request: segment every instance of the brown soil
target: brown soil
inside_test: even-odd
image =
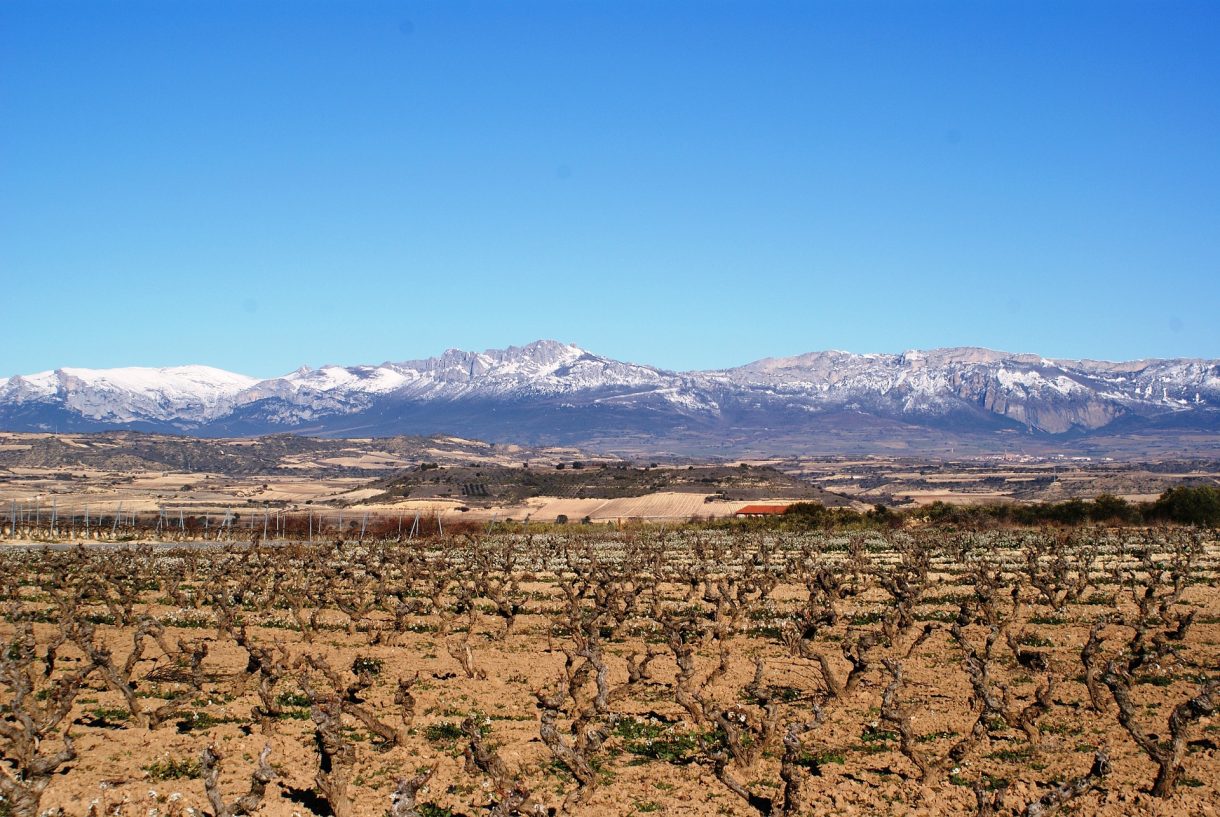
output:
[[[824,717],[800,739],[801,814],[974,814],[976,782],[1003,792],[999,814],[1017,813],[1059,783],[1087,773],[1098,746],[1108,750],[1113,772],[1068,807],[1078,814],[1213,815],[1220,800],[1220,718],[1209,714],[1190,725],[1182,779],[1167,798],[1147,793],[1156,768],[1119,723],[1113,698],[1103,685],[1105,712],[1094,712],[1082,678],[1081,650],[1100,615],[1137,615],[1129,583],[1147,579],[1136,550],[1151,543],[1161,563],[1189,548],[1190,536],[1136,531],[1055,545],[1069,560],[1059,578],[1069,582],[1087,549],[1098,548],[1088,587],[1058,608],[1044,600],[1021,571],[1031,544],[1006,534],[917,543],[932,555],[925,578],[903,569],[914,563],[909,539],[853,540],[809,535],[772,542],[707,533],[644,532],[474,541],[467,537],[401,545],[352,543],[308,549],[45,553],[10,551],[0,561],[10,616],[0,635],[14,637],[13,616],[34,615],[38,658],[61,629],[55,599],[81,598],[67,609],[71,621],[90,619],[119,666],[132,650],[134,622],[151,615],[163,623],[168,646],[206,641],[202,686],[193,690],[182,655],[167,656],[150,641],[131,675],[146,710],[176,699],[183,713],[153,729],[134,726],[123,697],[94,672],[66,718],[78,756],[51,778],[40,807],[84,814],[160,815],[211,812],[195,763],[209,742],[223,755],[220,788],[230,802],[246,791],[260,750],[268,743],[277,774],[255,814],[286,817],[324,811],[314,791],[319,759],[301,678],[324,688],[318,673],[292,668],[274,690],[286,704],[281,718],[256,719],[257,680],[246,671],[249,654],[218,622],[224,597],[236,601],[251,643],[324,658],[350,684],[356,659],[374,658],[378,670],[359,697],[384,723],[399,724],[396,681],[417,675],[415,712],[401,746],[378,747],[360,722],[343,718],[357,759],[350,789],[356,815],[385,815],[396,779],[435,765],[435,775],[419,796],[427,814],[479,814],[497,798],[491,775],[467,767],[462,719],[474,716],[510,773],[532,792],[530,803],[556,809],[578,787],[541,739],[536,696],[583,662],[561,581],[572,578],[562,554],[597,553],[606,571],[576,603],[588,618],[598,617],[597,589],[620,602],[626,590],[640,590],[634,612],[596,628],[613,690],[610,711],[593,719],[610,733],[594,757],[597,783],[573,814],[759,815],[715,775],[715,723],[701,723],[676,698],[677,663],[663,628],[680,623],[695,646],[695,682],[704,701],[737,708],[749,720],[764,719],[768,700],[777,723],[752,765],[735,761],[727,768],[754,796],[783,799],[779,763],[785,726]],[[1210,540],[1189,569],[1190,583],[1168,614],[1195,614],[1185,637],[1135,672],[1136,716],[1157,739],[1167,740],[1170,713],[1220,672],[1220,549]],[[988,668],[1015,713],[1030,705],[1047,678],[1054,681],[1047,710],[1029,736],[1011,724],[995,723],[959,763],[939,763],[979,718],[962,648],[949,629],[977,587],[969,568],[991,558],[1023,602],[1014,610],[1006,587],[995,604],[1024,653],[997,642]],[[910,713],[917,754],[937,767],[925,780],[900,748],[896,727],[882,716],[883,696],[893,679],[881,659],[901,661],[903,681],[896,702]],[[855,687],[840,698],[832,696],[813,656],[824,654],[840,683],[850,669],[842,647],[862,637],[880,639]],[[904,575],[914,589],[913,620],[903,626],[884,581]],[[1102,660],[1121,657],[1135,631],[1117,622],[1103,629]],[[836,600],[814,591],[820,566],[858,592]],[[650,677],[628,686],[628,657],[658,651]],[[567,738],[573,710],[588,706],[595,684],[589,682],[559,716],[560,733]],[[448,648],[464,642],[485,678],[469,678]],[[54,677],[82,666],[82,650],[60,646]],[[982,651],[989,629],[972,620],[961,631],[968,644]],[[510,634],[494,603],[505,597],[521,608]],[[783,636],[809,625],[804,653]],[[512,574],[521,584],[500,594],[494,586]],[[121,624],[123,598],[133,604],[128,625]],[[429,597],[436,582],[444,588],[436,606]],[[41,750],[62,745],[52,733]],[[174,768],[184,777],[155,779]],[[1171,593],[1167,578],[1154,592]]]

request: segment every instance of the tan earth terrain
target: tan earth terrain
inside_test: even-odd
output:
[[[46,787],[35,810],[62,809],[64,814],[167,815],[233,812],[263,815],[533,814],[561,808],[578,815],[929,814],[1037,814],[1063,807],[1077,814],[1213,815],[1220,800],[1220,595],[1220,550],[1212,536],[1188,529],[1034,532],[827,535],[639,528],[622,534],[577,529],[563,534],[430,537],[409,542],[336,542],[312,546],[41,550],[10,547],[0,559],[6,606],[0,679],[7,707],[0,742],[9,776],[5,794],[18,814],[13,784]],[[213,786],[200,756],[210,744],[221,758]]]
[[[572,522],[618,523],[631,520],[666,522],[731,515],[746,504],[815,501],[831,507],[917,507],[940,501],[958,504],[1042,502],[1109,494],[1144,502],[1177,485],[1220,485],[1220,463],[1206,460],[1118,461],[1101,459],[1005,457],[983,459],[825,458],[705,462],[678,460],[629,462],[570,449],[533,449],[446,437],[336,440],[288,436],[230,440],[210,440],[119,432],[96,434],[0,434],[0,518],[65,516],[78,529],[89,516],[113,519],[122,513],[166,517],[166,523],[197,516],[201,524],[236,515],[246,527],[283,514],[314,515],[333,527],[367,515],[410,525],[416,515],[450,520],[553,522],[562,515]]]

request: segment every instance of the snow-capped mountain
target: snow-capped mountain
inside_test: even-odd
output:
[[[1220,360],[1152,360],[1122,363],[1058,360],[972,348],[861,355],[835,351],[761,360],[741,367],[710,371],[676,372],[601,357],[571,344],[542,340],[528,345],[478,353],[450,350],[437,357],[371,366],[302,368],[285,376],[262,381],[202,366],[155,369],[65,369],[11,378],[0,386],[0,427],[9,430],[84,430],[120,427],[214,435],[296,432],[350,437],[409,433],[451,433],[497,440],[613,447],[625,442],[691,450],[773,447],[775,451],[819,450],[822,438],[854,437],[858,451],[885,440],[995,437],[995,447],[1008,447],[1014,434],[1035,435],[1048,442],[1121,432],[1220,431]]]
[[[238,395],[258,383],[257,379],[206,366],[182,366],[165,368],[144,368],[134,367],[99,370],[69,368],[10,378],[0,389],[0,412],[15,406],[55,406],[86,419],[112,426],[138,422],[162,422],[182,428],[199,425],[231,412]]]

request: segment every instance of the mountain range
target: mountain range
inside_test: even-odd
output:
[[[544,445],[576,445],[594,450],[689,454],[986,453],[1183,454],[1220,448],[1220,360],[1177,359],[1112,362],[1055,359],[966,347],[888,354],[856,354],[832,351],[765,359],[732,369],[680,372],[603,357],[571,344],[542,340],[524,346],[478,352],[450,350],[434,358],[366,366],[302,368],[284,376],[262,380],[205,366],[99,369],[66,368],[9,378],[0,385],[0,429],[12,431],[89,431],[122,428],[213,437],[295,433],[339,438],[442,433],[489,440]]]

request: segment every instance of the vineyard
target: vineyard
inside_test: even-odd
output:
[[[543,533],[402,529],[399,521],[279,524],[260,517],[239,527],[162,517],[145,520],[175,544],[115,544],[128,522],[119,518],[71,519],[72,537],[89,543],[0,551],[4,609],[0,663],[0,814],[153,817],[264,815],[591,815],[1052,814],[1210,814],[1220,800],[1220,547],[1210,531],[1182,527],[973,532],[933,531],[844,533],[642,528],[620,531],[582,527]]]

